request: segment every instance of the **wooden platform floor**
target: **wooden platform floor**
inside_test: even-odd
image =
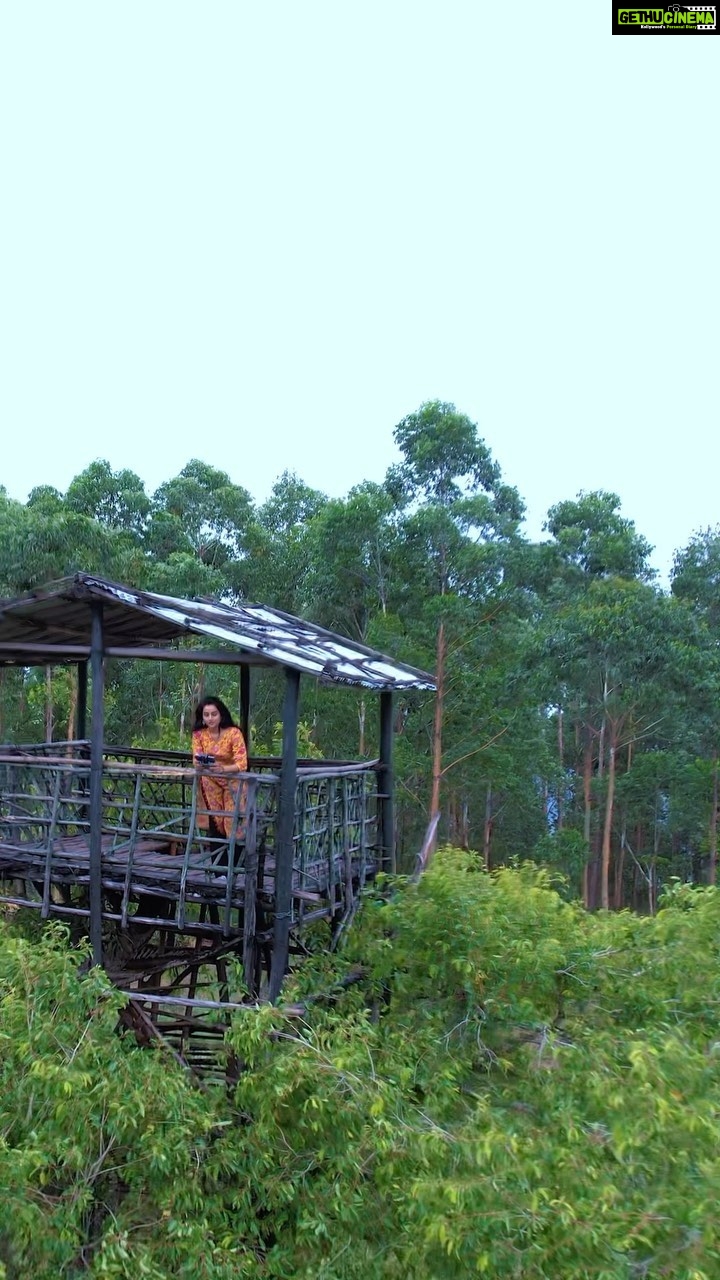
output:
[[[199,848],[185,857],[184,841],[170,837],[150,835],[138,837],[131,848],[129,842],[118,842],[116,836],[104,835],[102,842],[102,882],[104,888],[124,892],[131,896],[156,892],[174,899],[182,892],[189,900],[198,902],[228,901],[227,845],[221,844]],[[55,838],[50,858],[49,884],[87,886],[89,882],[89,846],[85,835]],[[0,839],[0,878],[45,882],[48,872],[48,847]],[[294,870],[292,892],[294,900],[318,905],[326,900],[332,886],[327,860]],[[271,901],[275,891],[275,860],[270,852],[262,857],[262,882],[253,876],[255,893]],[[246,880],[245,868],[242,864],[232,869],[229,902],[234,908],[243,908]],[[342,878],[337,866],[334,882]],[[373,863],[366,867],[366,875],[371,873]],[[359,874],[359,865],[353,870]]]

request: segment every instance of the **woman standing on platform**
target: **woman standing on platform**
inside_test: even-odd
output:
[[[210,696],[202,699],[196,708],[192,739],[193,760],[196,767],[202,769],[200,788],[205,806],[211,813],[210,824],[215,826],[220,835],[230,836],[239,783],[238,774],[247,771],[247,750],[242,731],[235,725],[228,707],[218,698]]]

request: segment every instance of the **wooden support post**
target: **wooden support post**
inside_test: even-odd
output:
[[[240,702],[241,722],[240,726],[246,745],[248,758],[250,754],[250,669],[247,663],[241,663],[240,668]]]
[[[283,708],[283,746],[278,814],[275,841],[275,913],[273,947],[269,989],[269,999],[274,1002],[278,997],[287,968],[289,952],[289,937],[292,902],[293,844],[297,774],[297,736],[300,676],[296,670],[285,668],[286,681]]]
[[[341,781],[342,795],[343,859],[344,901],[345,919],[352,910],[354,903],[352,868],[351,828],[351,814],[350,783],[348,777],[343,777]]]
[[[78,690],[76,739],[85,741],[87,734],[87,703],[88,681],[88,663],[87,660],[78,663]]]
[[[94,600],[91,604],[91,653],[90,662],[92,682],[91,737],[90,760],[90,790],[89,873],[90,938],[94,965],[102,965],[102,866],[102,784],[104,733],[104,666],[103,643],[103,604]]]
[[[336,857],[336,825],[335,820],[336,798],[336,779],[332,777],[328,780],[327,789],[327,836],[328,858],[328,892],[333,919],[337,911],[336,886],[338,879]]]
[[[257,998],[259,986],[259,949],[256,936],[257,928],[257,904],[259,860],[258,855],[258,825],[257,821],[258,801],[258,780],[254,778],[248,784],[246,814],[244,906],[243,917],[243,965],[245,984],[251,997]],[[232,869],[228,867],[228,879]]]
[[[394,874],[396,870],[393,786],[393,696],[391,692],[382,692],[380,698],[380,745],[378,777],[379,803],[379,839],[381,866],[382,871]]]

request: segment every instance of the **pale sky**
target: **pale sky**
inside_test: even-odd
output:
[[[0,318],[1,483],[19,500],[38,484],[66,485],[97,456],[140,473],[150,492],[196,456],[226,471],[260,502],[285,468],[334,496],[365,479],[380,480],[395,457],[394,424],[429,398],[448,399],[473,418],[503,471],[528,504],[528,534],[538,535],[547,507],[586,488],[617,491],[626,514],[657,548],[654,560],[661,573],[695,530],[720,522],[718,143],[720,124],[720,38],[613,38],[609,5],[595,0],[558,6],[472,0],[254,1],[7,0],[0,8],[0,111],[2,147]]]

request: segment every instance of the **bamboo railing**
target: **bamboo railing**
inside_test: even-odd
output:
[[[279,761],[268,758],[253,759],[250,771],[238,775],[229,834],[219,834],[220,813],[207,809],[198,774],[184,753],[157,752],[128,748],[106,749],[102,777],[102,858],[103,916],[123,929],[140,924],[229,936],[243,934],[247,948],[271,935],[274,891],[274,850],[278,803]],[[42,915],[88,916],[90,780],[87,742],[0,747],[0,901],[38,908]],[[355,898],[378,865],[377,763],[301,761],[298,766],[293,839],[292,928],[299,929],[320,916],[339,918],[352,911]]]

